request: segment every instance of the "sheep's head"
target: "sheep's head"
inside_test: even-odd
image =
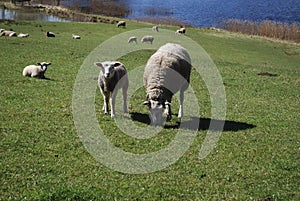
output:
[[[172,104],[167,101],[160,99],[149,99],[151,100],[146,100],[143,104],[148,106],[150,115],[151,125],[158,126],[162,126],[166,119],[170,119],[169,115],[171,115],[170,112],[171,112],[170,105],[170,104]],[[167,118],[163,116],[164,111],[166,115],[167,113]]]
[[[48,66],[51,65],[51,62],[41,62],[37,63],[37,65],[41,66],[41,70],[45,72],[46,71]]]
[[[118,66],[123,65],[119,62],[112,62],[107,61],[103,62],[96,62],[95,65],[100,67],[101,69],[101,71],[103,75],[106,79],[109,79],[114,76],[115,69],[114,68]]]

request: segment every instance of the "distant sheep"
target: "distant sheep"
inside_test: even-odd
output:
[[[50,31],[46,32],[46,36],[49,37],[55,37],[55,34],[52,32],[48,32]]]
[[[37,65],[32,65],[26,66],[23,70],[23,76],[28,76],[38,78],[44,79],[45,77],[45,75],[44,75],[49,65],[51,65],[51,63],[49,62],[40,62],[42,63],[37,63]]]
[[[17,36],[17,33],[16,32],[7,30],[1,29],[0,34],[0,36],[6,36],[10,37]]]
[[[152,29],[152,31],[158,32],[158,26],[153,26]]]
[[[72,38],[75,39],[80,39],[82,38],[78,35],[76,35],[72,34]]]
[[[184,91],[188,88],[190,80],[191,64],[191,60],[189,55],[186,49],[179,45],[171,43],[167,43],[167,44],[161,47],[151,56],[146,65],[143,78],[146,89],[146,100],[143,104],[148,106],[152,125],[162,125],[163,121],[163,111],[169,121],[172,117],[171,108],[171,104],[172,96],[178,91],[180,91],[180,105],[178,114],[178,118],[183,117],[183,111]]]
[[[133,43],[133,42],[137,43],[137,37],[135,36],[133,36],[128,39],[128,43]]]
[[[141,40],[142,43],[148,42],[152,44],[154,40],[154,37],[149,35],[145,36],[143,36]]]
[[[118,29],[120,27],[121,27],[125,28],[126,26],[126,22],[124,21],[119,21],[117,24]]]
[[[125,66],[121,63],[117,61],[112,62],[110,61],[106,61],[104,62],[96,62],[95,65],[100,67],[101,69],[98,79],[98,83],[100,90],[100,91],[103,96],[104,100],[103,109],[105,114],[108,114],[108,105],[110,101],[111,113],[111,117],[115,117],[115,100],[119,89],[122,88],[123,98],[123,110],[125,114],[127,111],[127,92],[129,83],[128,78],[127,72]]]
[[[18,37],[23,38],[29,37],[29,36],[28,32],[27,34],[20,33],[19,35],[18,33]]]
[[[180,34],[185,34],[186,33],[186,29],[185,28],[181,28],[175,31],[177,32],[175,33]]]

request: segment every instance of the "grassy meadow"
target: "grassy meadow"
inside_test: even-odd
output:
[[[85,148],[77,134],[72,115],[72,98],[74,82],[81,65],[92,50],[109,38],[120,33],[141,28],[152,27],[151,24],[129,21],[126,30],[110,24],[82,23],[64,23],[28,21],[0,22],[0,28],[11,29],[19,33],[30,33],[30,38],[0,37],[0,83],[0,113],[0,200],[182,200],[300,200],[300,153],[299,121],[300,91],[300,44],[258,37],[254,37],[222,31],[189,28],[186,35],[202,46],[214,61],[222,77],[226,92],[227,110],[224,130],[216,146],[206,158],[198,160],[199,151],[207,133],[211,115],[211,103],[208,91],[202,78],[193,70],[191,77],[191,85],[200,104],[200,122],[196,137],[191,147],[176,163],[160,171],[147,174],[126,174],[109,169],[93,158]],[[99,123],[108,139],[118,147],[132,153],[146,153],[159,150],[167,145],[173,138],[178,129],[175,125],[178,120],[175,116],[158,135],[150,139],[135,139],[123,134],[109,116],[105,116],[101,110],[103,100],[98,89],[95,100]],[[129,101],[129,110],[137,125],[146,127],[147,123],[140,119],[147,117],[147,108],[141,104],[145,98],[145,90],[141,87]],[[21,76],[24,66],[42,61],[53,62],[46,73],[47,79],[42,80]],[[153,50],[140,50],[124,56],[118,59],[125,64],[129,71],[146,63]],[[45,31],[56,32],[56,38],[46,38]],[[81,35],[82,40],[74,40],[70,37],[72,33]],[[176,115],[178,103],[175,98],[173,109]],[[276,76],[258,76],[263,72],[267,72]],[[176,31],[177,27],[166,26],[162,28]]]

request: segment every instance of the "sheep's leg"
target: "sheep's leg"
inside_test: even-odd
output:
[[[183,116],[183,109],[184,95],[184,90],[181,89],[180,92],[180,103],[178,115],[178,118],[182,118]]]
[[[115,102],[117,94],[117,90],[114,90],[110,99],[111,114],[111,117],[115,117]]]
[[[166,104],[165,108],[166,106],[164,113],[167,117],[167,121],[170,121],[172,119],[171,104]]]
[[[108,114],[108,109],[109,111],[108,107],[110,94],[109,92],[104,92],[106,93],[103,93],[104,102],[102,110],[103,110],[106,115]]]
[[[128,88],[127,87],[123,87],[122,91],[123,95],[123,112],[126,113],[128,112],[127,105],[127,92]]]

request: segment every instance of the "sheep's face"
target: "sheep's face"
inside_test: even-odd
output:
[[[123,64],[119,63],[120,62],[96,62],[95,65],[101,67],[101,71],[103,76],[107,79],[109,79],[114,76],[114,72],[115,72],[114,68]]]
[[[157,126],[161,126],[165,120],[167,118],[163,117],[163,113],[165,109],[165,103],[160,102],[162,101],[153,100],[149,100],[144,102],[144,105],[147,105],[149,109],[149,113],[151,122],[151,125]]]
[[[46,71],[48,66],[52,64],[49,62],[40,62],[42,63],[37,63],[40,67],[41,65],[41,70],[44,71]]]

